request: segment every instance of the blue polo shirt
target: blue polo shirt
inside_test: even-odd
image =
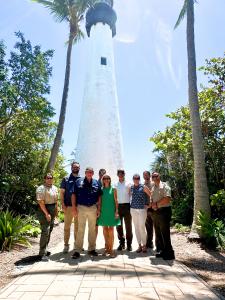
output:
[[[74,187],[73,193],[76,195],[76,204],[78,205],[91,206],[96,204],[100,195],[102,194],[102,191],[100,186],[97,180],[96,179],[92,179],[89,183],[85,176],[84,178],[80,178],[75,182]]]
[[[81,177],[79,176],[74,176],[71,172],[70,176],[68,176],[64,177],[61,183],[60,188],[65,189],[64,200],[65,207],[66,206],[72,206],[71,199],[72,194],[75,182]]]

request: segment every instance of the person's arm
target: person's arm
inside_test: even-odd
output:
[[[146,186],[144,186],[144,192],[150,197],[151,197],[151,193],[150,189]]]
[[[51,220],[51,216],[47,210],[45,204],[44,200],[39,200],[38,202],[41,209],[45,215],[46,218],[49,223]]]
[[[170,204],[171,200],[171,189],[168,184],[165,184],[164,187],[164,193],[163,198],[160,199],[157,203],[158,207],[165,205],[166,205]]]
[[[150,206],[151,208],[150,201],[151,197],[151,193],[150,189],[146,186],[144,186],[144,191],[146,194],[147,195],[145,203],[145,207],[147,210]]]
[[[58,188],[56,188],[56,199],[55,212],[55,216],[57,219],[58,215],[58,199],[59,197]]]
[[[158,201],[157,200],[157,204],[158,206],[165,205],[169,204],[171,202],[171,198],[167,196],[168,197],[164,197]]]
[[[64,213],[67,207],[65,205],[64,200],[65,194],[65,190],[66,189],[62,188],[60,190],[60,199],[63,212],[64,210]]]
[[[76,197],[75,193],[72,193],[71,199],[72,205],[72,212],[74,217],[77,217],[78,212],[77,211],[76,201]]]
[[[116,219],[119,218],[118,209],[118,204],[117,195],[117,191],[114,187],[114,194],[115,208],[115,217]]]
[[[99,217],[101,213],[101,209],[102,201],[101,196],[98,197],[97,206],[97,219]]]

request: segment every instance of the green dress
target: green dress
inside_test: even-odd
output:
[[[102,193],[101,208],[101,212],[99,217],[97,220],[97,225],[104,226],[117,226],[121,224],[120,219],[120,218],[115,219],[115,212],[116,208],[115,207],[114,192],[114,188],[110,187],[106,188],[104,188],[102,189],[103,195]]]

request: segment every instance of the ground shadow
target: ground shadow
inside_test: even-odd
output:
[[[31,255],[33,256],[28,256],[23,258],[19,260],[14,263],[17,266],[24,266],[31,265],[37,262],[41,261],[41,256],[37,255]]]

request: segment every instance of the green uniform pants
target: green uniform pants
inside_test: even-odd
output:
[[[55,204],[47,204],[45,205],[47,210],[51,216],[51,220],[52,221],[48,222],[45,215],[39,206],[37,216],[40,223],[41,229],[40,246],[39,255],[42,256],[46,254],[46,249],[48,244],[50,240],[50,236],[53,229],[55,216]]]

